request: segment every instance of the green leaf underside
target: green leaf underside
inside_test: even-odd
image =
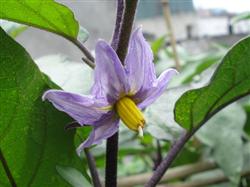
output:
[[[64,131],[64,125],[73,120],[63,113],[58,111],[51,105],[47,102],[43,102],[41,97],[45,90],[49,89],[49,85],[53,85],[39,70],[26,51],[18,44],[13,40],[0,28],[0,67],[0,120],[0,145],[11,172],[18,186],[34,186],[39,187],[70,186],[56,173],[56,165],[70,166],[75,167],[78,165],[78,169],[82,170],[82,163],[76,155],[74,144],[74,131],[68,132]],[[0,186],[10,186],[1,164],[0,165]]]
[[[71,184],[72,187],[90,187],[91,185],[85,178],[82,174],[82,173],[78,171],[78,170],[74,168],[68,167],[57,166],[56,168],[59,174],[70,184]]]
[[[249,37],[242,40],[232,47],[223,59],[220,65],[217,69],[212,78],[208,86],[198,89],[189,91],[183,94],[177,102],[175,106],[175,120],[182,126],[187,129],[192,129],[200,124],[204,123],[214,114],[227,105],[244,96],[250,94],[250,37]]]
[[[72,11],[65,6],[51,0],[34,0],[36,1],[30,0],[2,0],[0,8],[0,18],[32,26],[52,32],[56,33],[63,36],[67,38],[76,39],[78,34],[79,27],[78,23],[75,19]]]

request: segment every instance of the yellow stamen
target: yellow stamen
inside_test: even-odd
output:
[[[142,113],[138,108],[132,99],[128,97],[123,97],[115,104],[116,110],[121,119],[128,128],[135,131],[139,131],[139,133],[141,133],[145,123],[144,117]]]

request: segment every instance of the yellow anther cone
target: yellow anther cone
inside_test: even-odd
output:
[[[145,121],[144,117],[142,113],[131,98],[127,97],[122,97],[116,104],[116,110],[121,119],[126,126],[130,129],[134,131],[138,131],[140,130],[144,127]]]

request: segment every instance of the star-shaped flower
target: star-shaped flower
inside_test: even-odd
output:
[[[78,147],[77,152],[80,153],[83,148],[88,147],[94,144],[98,144],[103,140],[111,136],[118,131],[120,118],[128,128],[141,134],[144,126],[146,122],[141,111],[156,100],[163,92],[172,76],[178,72],[174,69],[169,69],[165,71],[157,78],[155,72],[153,61],[153,55],[150,47],[143,37],[141,28],[137,28],[131,36],[127,55],[123,66],[116,53],[109,44],[102,40],[98,41],[95,50],[96,61],[95,59],[96,66],[94,70],[94,84],[91,91],[91,95],[86,96],[59,90],[49,90],[44,93],[43,99],[48,99],[59,110],[65,112],[83,126],[87,124],[93,126],[93,129],[86,141],[85,141]]]

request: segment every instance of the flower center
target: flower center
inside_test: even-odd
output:
[[[136,105],[133,100],[128,97],[123,97],[116,103],[115,107],[118,114],[125,125],[130,129],[135,131],[139,131],[139,135],[140,134],[142,133],[142,129],[144,126],[145,122],[144,117],[142,113]]]

